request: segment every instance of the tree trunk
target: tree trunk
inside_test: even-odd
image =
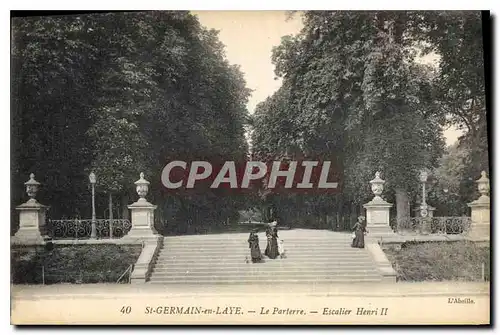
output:
[[[109,216],[110,224],[109,222],[110,228],[109,226],[110,232],[110,238],[113,238],[113,212],[112,195],[110,191],[109,193]]]
[[[399,220],[408,217],[410,217],[411,213],[410,212],[410,203],[408,193],[405,189],[396,189],[395,192],[396,197],[396,201],[397,219]]]
[[[130,219],[130,215],[129,210],[127,206],[129,205],[128,202],[128,196],[125,194],[121,196],[122,217],[124,219]]]
[[[350,229],[352,229],[353,223],[356,222],[357,218],[358,215],[356,206],[354,205],[355,204],[351,205],[350,213],[349,228]]]

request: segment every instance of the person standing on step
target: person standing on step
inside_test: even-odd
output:
[[[267,246],[265,251],[265,255],[271,259],[275,259],[279,256],[278,245],[278,236],[277,232],[276,221],[274,221],[269,224],[267,230],[266,228]]]
[[[262,260],[262,256],[259,244],[259,239],[257,234],[258,230],[254,228],[250,234],[248,241],[250,250],[250,251],[252,262],[252,263],[256,263],[261,261]]]
[[[365,217],[363,216],[359,216],[357,221],[353,227],[354,233],[354,237],[352,241],[351,247],[356,248],[364,248],[365,243],[364,242],[364,235],[366,231],[366,224]]]

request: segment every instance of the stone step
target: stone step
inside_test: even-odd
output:
[[[167,245],[163,246],[162,250],[197,250],[201,251],[218,250],[226,250],[237,249],[246,250],[250,249],[247,243],[242,243],[230,245],[226,244],[212,245],[214,246],[198,245],[189,246],[183,245],[175,245],[177,246]],[[357,251],[360,249],[351,247],[351,242],[343,244],[338,243],[336,244],[324,244],[315,245],[313,250],[315,251],[330,250]],[[292,250],[311,250],[311,245],[305,244],[296,244],[296,245],[285,243],[285,249]],[[264,250],[267,246],[267,244],[260,244],[259,247]]]
[[[288,262],[290,263],[280,262],[266,261],[263,263],[244,263],[246,262],[232,263],[223,262],[217,263],[184,263],[180,262],[162,263],[155,263],[155,269],[165,268],[163,269],[181,270],[185,269],[186,270],[195,268],[198,269],[210,269],[215,267],[227,269],[240,268],[245,268],[253,266],[256,267],[269,269],[294,268],[304,269],[305,270],[317,268],[367,268],[365,267],[373,268],[373,263],[369,261],[328,263],[322,262],[304,262],[300,263],[296,262]]]
[[[372,266],[363,265],[365,266],[359,266],[327,268],[312,267],[310,268],[290,267],[276,268],[268,268],[264,267],[251,269],[244,267],[212,267],[182,268],[162,267],[158,267],[153,270],[154,274],[163,273],[175,273],[179,274],[194,273],[232,273],[236,272],[247,273],[259,272],[268,273],[281,272],[293,273],[298,272],[305,273],[324,273],[347,272],[351,271],[356,272],[373,272],[378,273],[376,269]],[[250,266],[254,265],[258,266],[261,264],[244,264]]]
[[[374,265],[369,263],[337,264],[320,265],[320,264],[309,265],[291,264],[277,265],[265,263],[242,263],[236,264],[196,264],[190,265],[180,264],[160,264],[155,266],[154,269],[160,271],[166,270],[174,272],[177,271],[182,272],[196,270],[207,270],[214,269],[228,271],[243,269],[247,269],[248,267],[252,267],[262,269],[266,271],[299,270],[303,271],[316,270],[328,271],[338,269],[375,269]]]
[[[232,243],[240,241],[248,241],[248,235],[243,236],[237,236],[230,238],[224,238],[202,239],[165,239],[162,241],[166,244],[185,243],[193,243],[197,244],[202,243],[210,244],[223,243]],[[277,238],[284,240],[292,242],[304,242],[308,241],[317,242],[332,242],[343,241],[351,239],[351,234],[343,236],[337,237],[294,237],[283,235],[281,235]],[[259,237],[259,241],[267,241],[267,237],[264,235]]]
[[[250,256],[250,249],[232,249],[226,250],[222,249],[220,250],[160,250],[157,257],[177,257],[181,256],[192,257],[205,257],[230,258],[236,256]],[[351,257],[368,256],[368,252],[364,250],[321,250],[318,251],[314,250],[305,250],[285,249],[285,255],[292,256],[299,256],[304,255],[312,257],[325,257],[344,258],[348,259]],[[260,252],[264,255],[266,249],[261,247]]]
[[[215,259],[225,260],[250,258],[251,256],[250,252],[232,252],[230,253],[165,253],[159,254],[157,259],[165,259],[165,260],[182,258],[187,259],[202,259],[206,260]],[[325,253],[320,254],[310,253],[297,253],[285,252],[285,259],[319,259],[326,260],[330,259],[335,260],[352,260],[362,258],[369,258],[371,259],[369,255],[365,253],[348,254],[332,253],[331,254]],[[263,251],[261,255],[265,256]]]
[[[313,268],[339,268],[350,267],[354,268],[359,267],[374,267],[373,263],[367,260],[354,262],[296,262],[292,263],[278,262],[274,262],[270,260],[265,260],[264,263],[246,263],[245,261],[235,262],[193,262],[189,263],[185,262],[163,262],[154,264],[155,268],[182,269],[205,268],[235,268],[249,266],[257,266],[270,269],[291,268],[300,268],[305,270]]]
[[[248,238],[241,238],[243,239],[225,240],[214,240],[208,241],[204,240],[196,241],[163,241],[163,245],[183,245],[181,246],[190,245],[210,245],[229,244],[233,244],[248,243]],[[350,236],[346,238],[336,239],[291,239],[284,237],[280,237],[279,240],[283,240],[283,242],[293,244],[300,244],[311,245],[312,243],[325,244],[333,244],[340,243],[353,240]],[[259,243],[267,243],[267,239],[263,238],[264,239],[259,239]]]
[[[239,243],[235,243],[227,244],[223,243],[210,245],[202,244],[184,244],[172,245],[164,244],[162,248],[164,249],[175,250],[183,249],[190,250],[207,250],[230,249],[249,249],[249,244],[246,242],[241,242]],[[284,243],[285,249],[290,249],[311,250],[312,247],[315,250],[327,250],[331,249],[346,250],[360,250],[357,248],[352,248],[351,245],[352,241],[350,240],[345,242],[323,243],[314,244],[310,242],[297,244],[289,243],[285,241]],[[259,245],[260,248],[266,248],[268,242],[261,242]]]
[[[172,271],[172,269],[155,269],[152,275],[157,276],[178,276],[182,277],[186,276],[225,276],[229,277],[234,276],[286,276],[294,277],[307,276],[327,276],[351,274],[379,274],[376,270],[370,267],[357,269],[351,268],[308,269],[307,273],[301,269],[275,269],[251,268],[236,268],[231,270],[214,268],[212,269],[192,269],[184,271]]]
[[[285,258],[277,258],[273,259],[264,257],[264,262],[282,262],[289,263],[293,262],[298,264],[315,262],[319,263],[330,264],[355,263],[356,262],[371,262],[372,260],[367,256],[362,256],[346,258],[322,257],[322,256],[294,255],[292,259],[290,255]],[[230,257],[222,258],[210,257],[194,257],[178,256],[180,257],[173,256],[169,257],[165,256],[157,259],[155,264],[168,263],[177,263],[181,262],[203,264],[232,263],[243,263],[246,259],[251,260],[250,255],[234,255]]]
[[[274,279],[251,280],[242,279],[238,280],[201,280],[203,281],[195,280],[187,280],[181,282],[175,279],[159,279],[148,281],[148,285],[173,285],[177,284],[184,285],[182,284],[205,285],[239,285],[246,284],[250,285],[254,284],[263,285],[290,284],[299,284],[304,282],[300,279],[289,279],[285,280],[281,279],[273,280]],[[379,278],[344,278],[340,279],[322,279],[308,280],[307,284],[311,285],[318,284],[347,283],[351,282],[364,283],[375,283],[383,281]]]
[[[168,236],[163,238],[164,241],[197,241],[202,240],[206,241],[221,240],[231,240],[241,238],[249,238],[250,232],[246,233],[230,234],[197,235],[187,236]],[[316,234],[292,232],[278,232],[278,237],[284,237],[296,239],[338,239],[345,238],[353,234],[352,232],[328,234]],[[256,235],[260,238],[268,238],[264,232],[260,232]]]
[[[194,245],[165,245],[161,248],[165,249],[178,250],[178,249],[195,250],[217,250],[222,248],[227,249],[250,249],[249,244],[245,242],[240,243],[231,244],[203,245],[198,244]],[[317,244],[313,246],[314,250],[319,249],[360,250],[357,248],[352,248],[351,245],[352,241],[347,241],[344,243],[337,243]],[[290,249],[296,249],[311,250],[311,243],[295,244],[285,243],[284,244],[285,248]],[[260,243],[259,247],[264,249],[267,245],[267,243]]]
[[[315,277],[293,278],[272,278],[271,276],[261,277],[230,278],[226,277],[217,278],[209,277],[194,277],[188,278],[184,277],[180,278],[173,277],[165,278],[151,278],[150,282],[157,284],[178,283],[187,284],[191,283],[196,284],[232,284],[230,283],[238,284],[267,283],[271,284],[282,283],[302,283],[307,282],[308,284],[321,283],[332,283],[339,282],[337,283],[360,282],[378,282],[382,281],[382,277],[377,275],[370,276],[366,275],[361,275],[359,276],[353,275],[347,276],[338,276],[319,278]]]
[[[334,244],[317,245],[313,246],[304,244],[305,245],[295,245],[285,244],[285,250],[294,250],[309,251],[313,252],[320,251],[334,250],[346,252],[363,252],[364,248],[351,248],[351,242],[348,243],[342,244],[338,243]],[[224,250],[222,251],[231,250],[251,250],[247,243],[240,243],[242,244],[228,245],[223,244],[211,246],[199,246],[201,245],[193,246],[163,246],[161,250],[182,251],[215,251]],[[267,248],[267,244],[261,244],[258,246],[262,249]]]
[[[382,279],[367,249],[350,248],[351,234],[317,230],[288,230],[279,232],[279,238],[285,242],[286,258],[269,259],[265,256],[263,263],[251,263],[251,254],[248,244],[248,233],[178,236],[164,237],[163,246],[155,261],[150,283],[169,284],[182,283],[205,284],[235,284],[256,283],[260,284],[297,283],[366,282],[378,282]],[[264,253],[268,242],[265,235],[262,231],[258,233],[260,250]]]
[[[254,263],[245,263],[241,264],[235,264],[227,266],[226,265],[196,266],[190,267],[156,266],[153,271],[179,273],[183,273],[197,271],[225,271],[229,272],[236,271],[263,271],[268,272],[299,271],[303,272],[316,271],[324,271],[322,272],[335,271],[365,270],[378,271],[373,265],[365,264],[329,266],[325,267],[313,266],[302,267],[298,266],[281,266],[274,267],[264,266],[264,264]]]
[[[377,274],[370,275],[368,274],[347,274],[345,275],[319,276],[282,276],[276,275],[272,276],[268,275],[264,276],[240,276],[223,276],[225,275],[217,276],[165,276],[151,277],[151,281],[174,281],[186,283],[193,282],[204,282],[217,281],[221,282],[232,281],[264,281],[268,280],[283,281],[295,280],[297,282],[304,282],[306,283],[315,282],[319,280],[332,281],[336,280],[349,282],[352,281],[357,281],[360,279],[368,279],[374,281],[379,281],[383,278]]]
[[[165,243],[163,246],[166,248],[199,248],[210,249],[224,247],[230,247],[232,248],[244,246],[249,247],[248,241],[237,241],[239,242],[223,243],[225,242],[209,244],[201,243],[187,243],[169,244]],[[283,240],[285,246],[301,247],[306,248],[310,248],[312,244],[315,247],[321,248],[336,247],[334,246],[342,247],[349,246],[352,242],[351,238],[350,240],[339,241],[317,242],[317,243],[308,241],[300,242],[295,242],[293,243]],[[261,241],[258,246],[267,246],[267,241]]]
[[[226,239],[203,239],[195,240],[191,239],[187,240],[178,239],[174,240],[163,240],[163,243],[168,244],[183,244],[188,243],[199,244],[203,243],[207,244],[228,243],[234,243],[243,241],[246,242],[248,241],[248,236],[241,236],[236,238]],[[351,234],[346,236],[339,237],[333,238],[311,238],[307,237],[301,238],[282,236],[277,237],[282,240],[296,243],[307,242],[324,242],[322,243],[331,242],[339,242],[348,240],[352,239]],[[267,241],[267,238],[265,236],[261,237],[259,235],[259,242]]]
[[[250,254],[251,249],[247,248],[239,248],[227,249],[222,248],[218,249],[208,250],[178,249],[174,250],[168,249],[161,249],[159,253],[161,256],[162,254],[169,255],[178,255],[180,254],[188,256],[191,255],[201,255],[208,254],[213,255],[228,256],[234,254]],[[368,251],[364,249],[355,249],[353,248],[321,250],[303,250],[291,249],[285,248],[286,254],[291,255],[291,254],[298,255],[308,254],[313,255],[320,255],[324,254],[333,255],[345,255],[346,257],[350,255],[354,256],[359,255],[368,254]],[[263,254],[267,248],[260,248],[260,249]]]
[[[294,231],[278,231],[278,236],[285,236],[290,238],[301,239],[334,239],[343,238],[352,234],[352,232],[343,232],[343,233],[323,231],[317,233]],[[188,235],[171,236],[167,236],[163,237],[164,241],[194,240],[196,241],[201,240],[207,241],[214,240],[231,240],[231,239],[244,237],[248,238],[250,231],[243,233],[222,234]],[[264,231],[259,231],[257,234],[259,238],[266,238],[266,235]]]
[[[207,257],[228,258],[238,256],[250,256],[251,254],[249,249],[237,250],[218,250],[204,251],[182,250],[163,250],[159,253],[159,257],[202,257],[209,258]],[[366,255],[366,252],[362,251],[329,250],[319,251],[303,250],[305,251],[295,250],[285,250],[285,254],[289,257],[303,256],[314,257],[331,257],[346,258],[362,256]],[[261,248],[261,253],[264,254],[266,248]]]

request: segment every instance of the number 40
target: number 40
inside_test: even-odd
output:
[[[131,306],[123,306],[120,311],[123,314],[129,314],[131,311]]]

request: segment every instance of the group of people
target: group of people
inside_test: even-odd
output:
[[[267,244],[264,255],[262,255],[259,243],[258,229],[254,229],[250,234],[248,241],[250,250],[251,259],[252,263],[262,262],[264,257],[263,256],[266,256],[271,259],[274,259],[283,254],[282,246],[282,242],[278,236],[278,230],[276,225],[276,221],[275,221],[268,224],[268,226],[266,230]]]
[[[269,223],[266,230],[267,244],[264,255],[271,259],[276,259],[279,255],[283,256],[284,252],[283,242],[278,237],[278,230],[276,225],[276,221]],[[353,230],[351,247],[356,248],[364,248],[365,243],[364,238],[365,233],[367,233],[366,226],[366,221],[364,216],[359,216],[357,221],[353,227]],[[253,263],[263,262],[263,257],[259,244],[258,229],[253,229],[248,239],[252,264]]]

